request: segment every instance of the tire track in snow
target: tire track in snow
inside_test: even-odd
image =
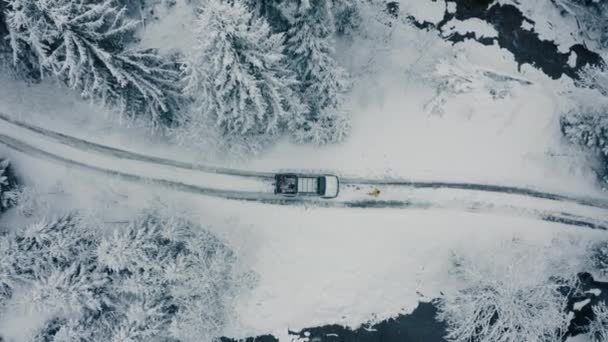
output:
[[[180,161],[141,154],[104,145],[99,144],[32,125],[14,119],[4,113],[0,112],[0,120],[4,121],[47,137],[51,138],[60,143],[80,149],[93,151],[118,158],[139,161],[197,171],[220,174],[259,178],[264,179],[274,179],[274,173],[248,171],[219,167],[215,167]]]
[[[484,207],[480,207],[478,203],[473,206],[465,206],[457,208],[443,206],[421,200],[391,201],[324,201],[302,198],[280,198],[268,193],[229,191],[218,190],[169,180],[146,177],[99,167],[62,157],[57,155],[37,148],[19,140],[0,133],[0,142],[10,148],[30,156],[44,159],[68,166],[108,176],[117,177],[126,181],[147,185],[157,185],[178,191],[232,200],[255,202],[274,205],[289,205],[308,206],[322,208],[356,208],[375,209],[395,208],[402,209],[426,209],[462,210],[472,213],[487,213],[511,216],[517,216],[579,227],[608,230],[608,224],[591,219],[563,213],[529,210],[513,207],[498,207],[489,203]]]
[[[534,198],[576,203],[581,205],[605,209],[608,209],[608,201],[598,199],[577,197],[563,195],[519,187],[485,184],[450,182],[438,182],[410,181],[402,179],[388,179],[350,178],[340,178],[340,184],[356,186],[372,186],[376,185],[391,186],[400,186],[421,189],[427,188],[434,189],[452,189],[478,191],[509,194],[525,196]]]
[[[93,151],[118,158],[169,166],[190,170],[211,173],[254,178],[262,180],[274,180],[274,173],[241,170],[221,167],[214,167],[141,154],[99,144],[39,127],[16,120],[4,113],[0,112],[0,120],[31,131],[52,139],[62,144],[81,149]],[[574,203],[597,208],[608,209],[608,201],[599,199],[569,196],[520,187],[485,184],[457,182],[413,181],[405,179],[379,179],[352,177],[340,178],[341,184],[357,186],[390,186],[420,189],[449,189],[466,190],[519,195],[535,198]]]
[[[62,157],[57,155],[37,148],[6,135],[0,133],[0,142],[10,148],[27,155],[41,158],[69,166],[110,176],[114,176],[122,179],[128,181],[146,184],[155,184],[181,191],[230,199],[256,199],[261,197],[266,193],[248,192],[244,192],[228,190],[221,190],[197,186],[175,181],[146,177],[109,169],[103,168]]]

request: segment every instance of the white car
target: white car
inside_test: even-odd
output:
[[[291,174],[275,174],[275,189],[273,193],[287,197],[306,196],[317,196],[328,199],[337,197],[339,192],[339,180],[337,176],[331,175],[301,175],[289,173]]]

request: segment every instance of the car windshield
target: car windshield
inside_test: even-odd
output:
[[[325,177],[318,177],[318,190],[317,190],[319,195],[324,195],[326,190],[326,181]]]

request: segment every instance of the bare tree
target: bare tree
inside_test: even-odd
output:
[[[447,323],[448,329],[447,339],[456,342],[521,342],[560,341],[566,332],[569,322],[567,310],[567,298],[563,291],[575,287],[575,271],[553,251],[558,246],[538,247],[519,242],[510,242],[502,244],[479,255],[465,253],[453,255],[453,268],[450,274],[452,283],[458,284],[458,289],[447,292],[438,302],[439,309],[438,318]]]

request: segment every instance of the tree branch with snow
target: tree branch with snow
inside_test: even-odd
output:
[[[172,63],[162,58],[153,50],[144,50],[129,48],[128,44],[134,40],[134,34],[139,22],[127,17],[125,7],[121,7],[113,0],[98,1],[94,0],[75,1],[67,0],[9,0],[6,13],[9,35],[15,63],[24,58],[34,59],[41,75],[50,74],[64,81],[69,87],[79,90],[83,97],[96,100],[116,107],[129,116],[134,117],[144,114],[148,115],[154,124],[167,124],[172,122],[180,103],[179,90],[176,84],[179,74],[176,63]]]
[[[447,323],[448,333],[446,337],[449,341],[462,342],[476,341],[483,342],[511,342],[560,341],[568,329],[569,317],[567,310],[567,296],[562,292],[575,288],[575,268],[567,268],[561,257],[551,250],[557,246],[538,247],[516,241],[506,242],[479,255],[465,253],[453,255],[450,281],[457,286],[457,290],[450,290],[437,302],[439,309],[438,318]]]

